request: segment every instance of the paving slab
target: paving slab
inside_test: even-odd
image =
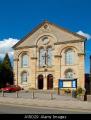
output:
[[[0,97],[0,103],[2,104],[6,104],[21,105],[29,106],[42,107],[56,108],[63,109],[69,109],[82,110],[91,111],[91,102],[83,101],[78,101],[80,100],[75,101],[71,100],[66,101],[62,100],[55,100],[57,99],[50,100],[46,100],[40,99],[42,100],[36,99],[32,99],[26,98],[28,99],[22,98],[18,98],[4,97]]]

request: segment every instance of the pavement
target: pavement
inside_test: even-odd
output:
[[[82,101],[75,99],[77,98],[72,98],[71,96],[65,95],[67,96],[59,95],[58,95],[54,93],[52,97],[51,94],[47,93],[48,94],[40,92],[36,93],[34,99],[33,98],[33,93],[21,92],[20,94],[19,92],[19,96],[17,99],[16,95],[18,94],[14,93],[5,93],[5,95],[6,96],[2,97],[2,93],[0,93],[0,104],[6,104],[19,105],[37,107],[44,107],[53,108],[64,109],[79,110],[91,112],[91,102],[86,101]]]

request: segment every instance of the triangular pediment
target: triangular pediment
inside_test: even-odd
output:
[[[68,30],[58,26],[54,24],[47,21],[44,21],[44,22],[37,26],[33,31],[28,34],[15,45],[12,47],[15,49],[23,47],[29,47],[36,46],[36,43],[39,38],[40,37],[44,35],[51,35],[55,36],[56,40],[55,43],[67,42],[72,41],[81,41],[79,40],[83,41],[82,40],[84,41],[86,38],[76,33],[71,32]]]

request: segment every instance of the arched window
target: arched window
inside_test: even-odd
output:
[[[65,53],[65,63],[66,65],[70,65],[74,64],[74,51],[72,49],[68,49]]]
[[[28,67],[29,59],[28,55],[26,53],[22,55],[22,61],[21,59],[22,67]]]
[[[21,75],[21,83],[27,82],[27,72],[23,72]]]
[[[51,66],[52,64],[52,49],[53,48],[49,47],[45,49],[44,48],[40,48],[39,53],[39,64],[41,67],[46,66],[44,65]]]
[[[39,64],[40,66],[44,66],[45,64],[45,52],[44,48],[40,48],[39,53]]]
[[[65,78],[74,78],[74,74],[72,69],[67,69],[69,70],[66,70],[65,74]]]
[[[48,53],[47,59],[48,57],[47,61],[47,65],[49,66],[52,66],[52,48],[50,47],[46,50],[48,51],[47,55]]]

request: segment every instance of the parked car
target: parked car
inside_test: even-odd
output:
[[[19,91],[24,89],[22,88],[18,85],[19,86],[15,85],[10,85],[4,88],[1,88],[1,92],[3,90],[5,92],[14,92]]]

